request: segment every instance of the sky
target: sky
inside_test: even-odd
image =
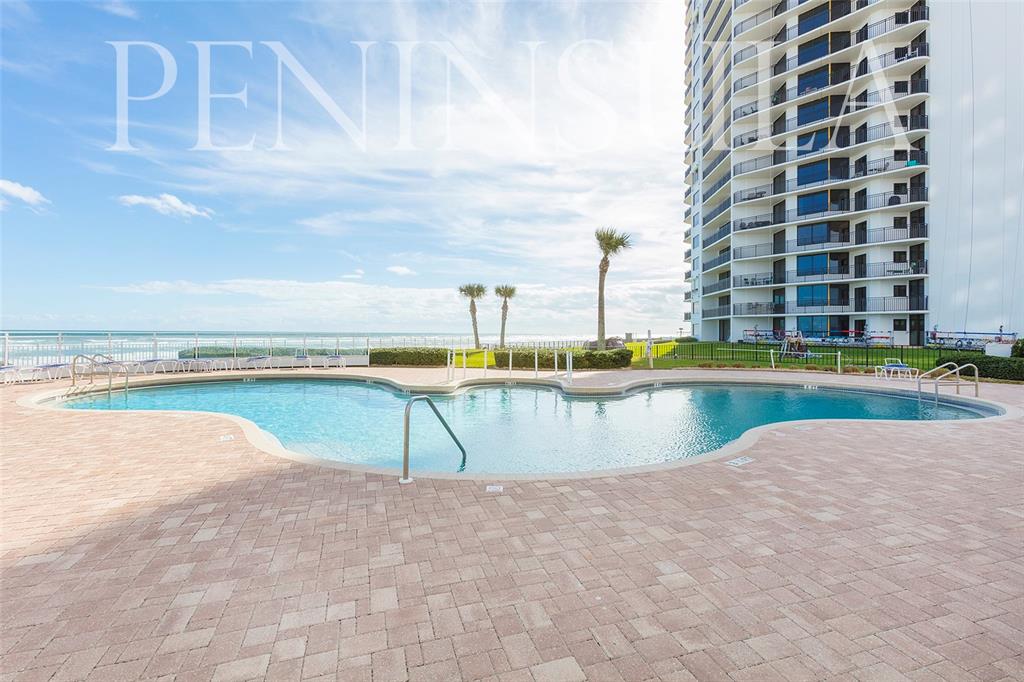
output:
[[[456,290],[466,282],[517,285],[508,321],[510,334],[595,334],[598,253],[592,232],[605,225],[630,233],[635,247],[614,258],[608,284],[608,333],[674,332],[682,325],[683,21],[681,2],[342,2],[338,3],[224,2],[5,2],[2,11],[0,217],[2,224],[2,324],[5,329],[218,330],[467,332],[469,307]],[[479,303],[481,330],[497,331],[501,303],[491,294]]]

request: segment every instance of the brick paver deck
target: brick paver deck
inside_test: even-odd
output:
[[[215,416],[44,411],[13,402],[40,386],[0,388],[2,427],[2,591],[0,677],[4,680],[229,680],[266,679],[567,681],[574,680],[1024,680],[1024,420],[894,425],[872,423],[774,427],[746,452],[754,461],[738,469],[713,460],[665,471],[573,480],[505,482],[502,494],[485,492],[483,481],[418,480],[401,487],[393,477],[299,464],[265,454],[249,444],[236,424]],[[985,385],[982,396],[1024,407],[1024,386]],[[578,383],[608,383],[622,378],[608,373],[578,376]]]

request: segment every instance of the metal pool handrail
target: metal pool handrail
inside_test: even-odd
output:
[[[465,468],[467,455],[466,450],[459,440],[430,397],[426,395],[419,395],[411,398],[407,403],[404,414],[403,468],[403,474],[399,481],[402,484],[414,482],[410,475],[409,454],[410,432],[410,420],[411,410],[414,404],[419,401],[426,401],[440,422],[446,430],[462,453],[462,459],[459,471]]]
[[[112,390],[112,382],[113,374],[110,370],[111,367],[115,367],[124,372],[125,380],[124,390],[127,391],[129,383],[130,371],[124,363],[114,360],[110,356],[102,354],[87,355],[83,354],[78,354],[72,359],[71,368],[72,389],[77,386],[78,370],[78,364],[80,359],[88,362],[90,366],[90,384],[95,382],[96,366],[102,364],[107,368],[108,384],[108,396]],[[97,360],[102,359],[102,363]]]
[[[979,397],[979,372],[977,366],[971,362],[959,366],[952,362],[947,362],[918,376],[918,397],[920,401],[922,393],[922,381],[927,380],[933,382],[936,403],[939,396],[939,386],[943,384],[949,384],[956,386],[956,394],[960,395],[960,386],[962,382],[961,371],[969,368],[973,369],[974,396]],[[932,376],[935,371],[947,370],[937,376]],[[951,376],[955,376],[955,379],[942,381]]]

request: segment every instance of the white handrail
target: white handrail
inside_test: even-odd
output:
[[[946,384],[955,386],[957,395],[960,395],[960,386],[963,382],[962,371],[969,368],[973,370],[973,374],[974,392],[975,397],[979,397],[980,391],[979,372],[977,366],[972,363],[967,363],[959,366],[952,362],[947,362],[922,374],[918,378],[918,397],[920,401],[923,391],[922,384],[923,380],[928,380],[933,383],[936,403],[938,401],[940,385]],[[947,370],[936,376],[932,376],[933,373],[943,369]],[[955,376],[954,380],[944,380],[951,376]]]
[[[94,383],[97,365],[101,364],[99,360],[103,360],[102,364],[107,368],[108,384],[108,395],[112,390],[112,380],[113,374],[108,368],[115,367],[124,372],[125,380],[124,388],[126,392],[129,384],[130,371],[124,363],[115,360],[108,355],[102,354],[87,355],[83,354],[76,354],[72,360],[71,367],[71,373],[72,387],[77,386],[78,372],[78,365],[80,359],[88,362],[90,367],[90,384]]]

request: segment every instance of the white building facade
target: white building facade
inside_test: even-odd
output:
[[[1024,3],[906,0],[691,0],[688,16],[686,72],[687,216],[685,255],[694,333],[703,340],[740,340],[799,331],[806,337],[875,337],[899,344],[924,345],[932,333],[1024,331],[1024,134],[1024,92],[1020,38],[1024,31]]]

